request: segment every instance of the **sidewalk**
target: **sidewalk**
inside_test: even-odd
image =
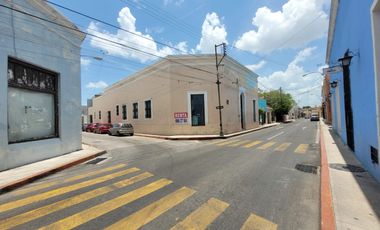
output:
[[[222,138],[218,135],[175,135],[171,136],[159,135],[145,134],[139,133],[135,133],[136,136],[148,137],[155,138],[170,140],[201,140],[220,139],[224,139],[232,137],[241,135],[259,130],[279,125],[281,123],[271,123],[273,124],[268,124],[260,126],[257,128],[252,129],[225,135]]]
[[[352,230],[357,229],[363,229],[380,230],[380,184],[370,175],[365,171],[360,172],[360,168],[354,166],[363,167],[356,158],[354,154],[328,126],[320,121],[321,127],[321,195],[321,229],[334,229],[333,222],[331,227],[328,222],[329,214],[338,229],[348,229]],[[328,205],[329,201],[328,194],[330,192],[322,188],[330,186],[332,198],[332,213],[328,214],[329,209]],[[353,165],[348,167],[357,172],[352,172],[347,169],[346,165]],[[327,165],[323,164],[324,157],[327,161]],[[325,174],[328,177],[324,178]]]
[[[26,165],[4,171],[0,172],[0,194],[16,188],[31,182],[32,181],[62,170],[89,160],[105,153],[106,151],[98,149],[94,147],[83,144],[82,146],[82,150],[77,151],[60,156],[41,161]]]

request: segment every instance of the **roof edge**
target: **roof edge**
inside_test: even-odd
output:
[[[331,0],[330,12],[330,16],[329,25],[327,42],[326,57],[325,63],[328,64],[329,64],[333,40],[334,36],[336,20],[339,3],[339,0]]]

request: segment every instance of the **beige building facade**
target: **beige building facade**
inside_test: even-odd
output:
[[[178,56],[170,56],[106,88],[102,94],[92,98],[88,108],[89,122],[115,123],[120,122],[131,123],[134,127],[136,133],[164,135],[218,135],[220,131],[220,123],[218,105],[218,94],[216,80],[215,55],[180,55]],[[258,127],[258,108],[257,75],[227,55],[219,68],[221,104],[223,106],[222,117],[223,133],[227,134]]]

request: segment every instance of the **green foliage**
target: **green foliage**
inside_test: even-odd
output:
[[[272,90],[274,91],[264,92],[260,93],[260,97],[261,96],[266,100],[268,105],[273,109],[273,112],[276,117],[278,121],[282,119],[283,115],[286,115],[294,105],[294,101],[292,97],[289,93],[284,93],[279,90]]]

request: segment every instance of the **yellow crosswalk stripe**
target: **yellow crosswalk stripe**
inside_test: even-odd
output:
[[[244,148],[250,148],[259,144],[263,142],[261,141],[254,141],[248,144],[244,145]]]
[[[269,142],[265,144],[264,144],[257,148],[257,149],[264,150],[274,145],[275,144],[277,143],[275,142]]]
[[[21,199],[3,204],[0,205],[0,213],[13,209],[29,204],[37,202],[46,199],[61,195],[75,190],[93,185],[104,182],[108,180],[110,180],[120,176],[126,175],[130,173],[135,172],[139,170],[138,168],[132,168],[124,170],[104,176],[79,183],[59,188],[42,193],[31,196]]]
[[[234,147],[235,147],[246,143],[250,141],[248,140],[243,140],[229,145],[227,146]]]
[[[82,174],[60,181],[47,182],[31,187],[18,190],[13,192],[12,194],[15,195],[20,195],[39,190],[50,187],[54,185],[59,184],[71,182],[75,181],[92,176],[93,176],[110,171],[121,168],[126,166],[126,164],[119,164],[114,166],[113,166],[102,169],[95,171],[89,172],[91,173]]]
[[[144,225],[150,222],[159,216],[180,203],[195,193],[195,191],[186,187],[182,187],[182,188],[164,197],[157,201],[138,211],[108,227],[105,229],[110,230],[126,229],[131,230],[138,229]]]
[[[78,213],[60,220],[50,225],[40,228],[40,230],[45,229],[72,229],[78,226],[114,210],[132,202],[172,183],[172,181],[165,179],[161,179],[142,187],[110,200],[107,201],[101,204],[97,205]]]
[[[196,210],[193,212],[182,221],[174,226],[171,230],[194,229],[204,229],[216,219],[229,205],[229,204],[214,198],[211,198],[204,204]]]
[[[235,140],[231,140],[216,144],[219,146],[222,146],[234,143],[234,142],[241,141],[238,139],[233,139]]]
[[[286,143],[282,143],[282,144],[273,150],[277,151],[284,151],[292,144],[287,142]]]
[[[306,153],[306,152],[308,148],[308,144],[300,144],[295,150],[294,152],[297,153],[302,154]]]
[[[0,229],[9,229],[36,219],[48,215],[52,213],[72,206],[94,198],[105,194],[115,190],[114,189],[113,186],[120,188],[133,184],[150,177],[154,175],[150,173],[146,172],[130,178],[116,183],[110,186],[105,186],[79,195],[44,206],[37,209],[26,212],[16,216],[11,216],[13,217],[0,221]]]
[[[254,214],[251,214],[243,225],[241,229],[242,230],[275,230],[277,229],[277,225],[261,217]]]

